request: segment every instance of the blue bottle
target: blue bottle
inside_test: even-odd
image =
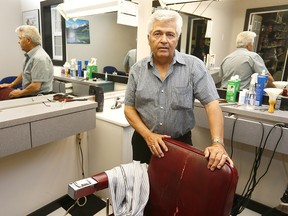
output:
[[[256,106],[262,106],[264,91],[264,89],[266,86],[268,78],[268,75],[258,75],[257,79],[256,88],[255,107]]]
[[[77,61],[78,69],[78,77],[83,77],[82,70],[82,61],[80,60]]]

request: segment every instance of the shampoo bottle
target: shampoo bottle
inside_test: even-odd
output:
[[[245,99],[246,109],[250,109],[250,110],[254,109],[255,101],[256,91],[255,87],[258,74],[256,73],[255,73],[251,75],[251,79],[249,87],[249,90],[247,94],[246,95]]]

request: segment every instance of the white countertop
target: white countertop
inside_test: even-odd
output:
[[[115,103],[115,99],[116,97],[120,97],[122,102],[123,98],[124,100],[125,90],[122,91],[113,91],[115,92],[104,93],[104,105],[103,112],[96,112],[96,119],[98,119],[109,122],[113,124],[118,125],[122,127],[128,127],[130,126],[128,122],[125,117],[124,112],[124,104],[122,104],[120,108],[116,109],[111,109],[111,108]]]
[[[54,95],[45,95],[43,96],[39,96],[16,99],[11,100],[1,101],[0,108],[0,128],[3,128],[11,126],[39,120],[40,119],[45,119],[57,116],[88,109],[96,109],[97,104],[93,101],[89,100],[85,101],[61,102],[50,102]]]

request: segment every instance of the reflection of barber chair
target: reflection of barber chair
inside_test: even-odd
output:
[[[9,98],[9,93],[15,89],[17,88],[21,88],[22,86],[21,82],[20,84],[19,84],[13,88],[4,88],[0,89],[0,101],[3,100],[8,100]],[[9,83],[11,83],[18,77],[14,76],[10,76],[3,78],[0,82],[0,84]]]
[[[10,76],[3,78],[0,82],[0,84],[7,83],[11,83],[18,77],[14,76]],[[15,89],[23,87],[22,86],[21,82],[20,84],[19,84],[13,88],[15,88]]]
[[[164,158],[152,157],[148,169],[150,189],[149,199],[145,209],[145,216],[168,216],[172,215],[185,216],[229,216],[232,207],[234,196],[238,179],[238,174],[236,168],[231,168],[227,162],[221,170],[210,171],[207,167],[207,160],[202,152],[186,144],[170,139],[163,139],[170,150],[165,153]],[[72,198],[77,199],[108,187],[108,177],[104,171],[91,177],[98,182],[94,186],[82,188],[76,191],[73,191],[73,195],[67,191]],[[69,190],[71,189],[69,185]]]
[[[111,66],[105,66],[103,69],[103,73],[113,74],[115,71],[117,74],[117,69],[115,67]]]

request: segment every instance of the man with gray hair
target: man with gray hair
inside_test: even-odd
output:
[[[151,51],[151,55],[137,62],[131,67],[125,97],[125,106],[124,111],[126,118],[130,124],[135,130],[132,139],[133,160],[148,164],[152,155],[160,158],[164,157],[168,149],[162,138],[170,137],[176,140],[192,145],[191,134],[191,129],[195,126],[194,109],[194,102],[196,98],[202,103],[206,111],[209,121],[211,140],[203,153],[209,160],[206,167],[211,170],[220,169],[227,160],[233,167],[233,163],[225,150],[223,142],[223,118],[221,109],[218,102],[219,96],[216,89],[214,81],[201,60],[194,56],[179,52],[176,49],[181,32],[182,24],[182,18],[176,11],[159,9],[152,14],[148,23],[148,31],[147,33],[148,41]]]
[[[12,83],[1,84],[0,88],[12,88],[16,86],[22,82],[22,89],[12,89],[9,95],[9,98],[16,98],[34,95],[41,94],[46,94],[52,91],[53,87],[53,64],[49,56],[41,46],[41,37],[37,28],[33,26],[29,25],[23,25],[18,27],[15,31],[18,35],[18,42],[21,48],[25,53],[26,58],[23,66],[23,70]]]
[[[249,31],[243,31],[237,35],[236,42],[237,49],[226,57],[224,59],[221,64],[219,74],[222,79],[221,84],[221,88],[227,88],[227,83],[230,78],[235,75],[239,75],[241,82],[240,89],[248,89],[251,79],[251,75],[254,73],[258,73],[259,75],[263,72],[268,75],[268,82],[267,87],[275,87],[273,83],[274,79],[273,78],[266,67],[264,62],[260,55],[253,51],[254,38],[256,37],[256,33]]]

